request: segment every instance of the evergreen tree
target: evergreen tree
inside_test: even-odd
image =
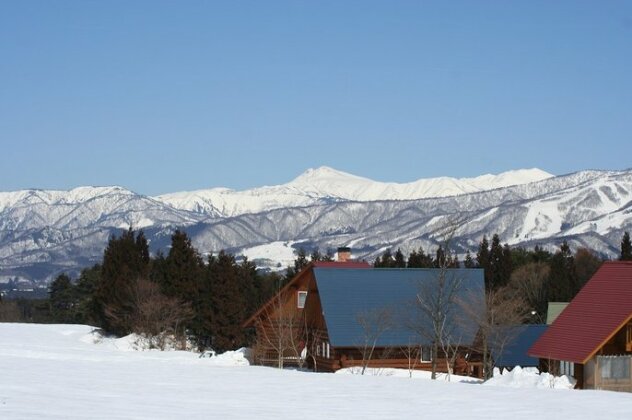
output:
[[[492,240],[490,248],[489,259],[490,280],[489,289],[491,290],[495,290],[503,284],[502,273],[501,267],[503,263],[503,251],[498,234],[493,234]]]
[[[218,255],[213,267],[211,286],[211,293],[213,313],[211,327],[213,334],[212,346],[217,351],[221,352],[243,346],[246,342],[241,324],[246,316],[245,307],[246,303],[240,288],[239,271],[233,256],[222,251]]]
[[[437,249],[436,252],[436,256],[434,262],[434,267],[439,268],[444,268],[449,266],[449,262],[446,259],[445,250],[444,252],[443,248],[441,244]]]
[[[310,261],[313,262],[322,261],[324,260],[324,256],[321,253],[318,247],[314,248],[310,256]]]
[[[398,248],[395,254],[393,263],[393,267],[398,268],[405,268],[406,266],[406,262],[403,254],[400,249],[401,248]]]
[[[576,252],[574,258],[575,277],[577,282],[577,287],[575,291],[575,295],[593,275],[601,265],[603,261],[600,257],[590,250],[585,248],[579,248]]]
[[[76,321],[73,313],[73,308],[75,305],[75,299],[74,288],[69,277],[65,273],[61,273],[51,284],[49,292],[49,299],[51,315],[54,322],[59,323],[71,323]]]
[[[621,243],[621,252],[619,260],[624,261],[631,261],[632,259],[632,244],[630,238],[629,232],[625,231]]]
[[[302,269],[306,267],[309,263],[305,249],[301,247],[301,248],[298,249],[297,253],[297,257],[294,262],[294,270],[297,275]]]
[[[382,255],[382,256],[377,258],[374,263],[374,267],[379,268],[390,268],[394,267],[395,263],[395,261],[391,253],[390,249],[387,249]]]
[[[533,262],[546,262],[546,263],[550,262],[553,256],[550,252],[544,249],[538,245],[536,245],[533,252]]]
[[[134,310],[133,305],[133,291],[136,281],[140,278],[147,278],[149,271],[149,253],[146,239],[142,231],[137,234],[131,228],[119,237],[113,236],[110,240],[105,250],[101,272],[100,281],[96,288],[94,296],[98,322],[107,331],[119,335],[128,335],[131,331],[131,316]]]
[[[433,261],[431,257],[425,253],[421,246],[417,251],[413,250],[409,256],[407,264],[407,267],[412,268],[429,268],[433,267]]]
[[[490,267],[490,255],[489,244],[485,235],[479,245],[479,248],[477,254],[477,263],[478,267],[484,269],[484,274],[486,289],[491,291],[492,279]]]
[[[511,274],[513,270],[513,266],[512,255],[511,249],[506,242],[503,246],[502,251],[501,262],[499,268],[498,267],[499,275],[500,285],[503,286],[507,285],[510,279]]]
[[[94,325],[98,324],[99,316],[99,309],[95,299],[95,295],[97,288],[101,281],[101,276],[102,270],[101,265],[97,264],[92,267],[88,268],[82,270],[74,289],[76,299],[75,316],[76,322],[82,324]]]
[[[452,259],[451,257],[451,262],[450,267],[453,268],[460,268],[461,265],[457,254],[455,253],[453,257]]]
[[[474,268],[477,266],[476,265],[473,259],[469,250],[467,250],[464,262],[464,267],[467,268]]]
[[[184,231],[177,229],[171,237],[171,247],[164,261],[156,260],[155,274],[160,279],[159,283],[162,293],[169,297],[176,298],[186,304],[190,304],[194,314],[192,319],[184,326],[203,348],[204,342],[209,340],[211,334],[207,310],[207,306],[210,305],[210,285],[203,285],[207,277],[203,260]],[[160,264],[164,271],[160,277],[157,273]]]
[[[578,289],[575,273],[574,260],[569,247],[566,241],[564,241],[557,252],[553,256],[550,263],[550,271],[549,278],[547,282],[547,294],[549,301],[568,302],[574,297]]]
[[[164,272],[160,284],[162,292],[166,295],[172,297],[176,297],[185,302],[190,302],[195,306],[195,300],[199,291],[199,287],[203,274],[204,266],[202,258],[197,251],[192,245],[190,240],[185,232],[177,229],[171,237],[171,246],[168,254],[164,260]],[[160,260],[156,260],[156,264],[160,264]]]

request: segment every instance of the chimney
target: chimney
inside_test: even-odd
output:
[[[349,247],[339,247],[337,251],[337,262],[345,262],[351,260],[351,248]]]

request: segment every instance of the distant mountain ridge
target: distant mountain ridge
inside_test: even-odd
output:
[[[495,176],[489,175],[468,179],[437,178],[405,184],[380,183],[324,167],[308,171],[287,184],[238,192],[225,189],[215,189],[150,197],[140,195],[121,187],[82,187],[68,191],[27,190],[0,194],[0,282],[13,277],[42,280],[49,280],[61,271],[76,273],[79,268],[100,261],[108,238],[131,225],[145,230],[153,251],[167,249],[170,235],[176,227],[185,228],[200,253],[216,252],[222,249],[260,259],[259,264],[268,266],[283,265],[292,257],[292,247],[318,247],[324,251],[342,245],[352,246],[354,257],[371,260],[385,249],[401,247],[404,253],[421,246],[430,251],[437,245],[436,232],[447,214],[465,215],[469,222],[457,231],[454,243],[460,252],[475,249],[483,234],[499,233],[502,241],[513,245],[554,247],[566,238],[574,247],[586,246],[606,255],[615,255],[623,231],[632,228],[632,171],[584,171],[556,177],[539,170],[512,171]]]
[[[255,213],[279,208],[312,205],[335,201],[407,200],[457,195],[528,183],[549,178],[553,175],[538,169],[530,169],[510,171],[495,175],[488,174],[474,178],[452,178],[446,177],[423,179],[408,183],[394,183],[378,182],[323,166],[316,169],[309,169],[289,183],[277,186],[268,186],[242,191],[236,191],[225,188],[217,188],[160,195],[154,199],[169,204],[176,208],[221,217],[228,217],[248,213]]]

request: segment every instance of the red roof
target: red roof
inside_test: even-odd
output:
[[[530,356],[546,359],[569,361],[584,364],[622,327],[632,318],[632,262],[605,262],[553,323],[528,351]]]
[[[318,261],[312,263],[313,267],[320,268],[371,268],[371,265],[365,261],[347,261],[343,262],[333,261]]]

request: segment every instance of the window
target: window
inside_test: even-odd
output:
[[[297,294],[297,308],[304,308],[306,300],[307,295],[307,291],[299,291]]]
[[[420,361],[425,362],[429,362],[432,360],[431,355],[431,348],[429,347],[423,346],[422,345],[420,355],[421,353]]]
[[[561,361],[560,364],[560,374],[563,375],[574,376],[574,363],[566,361]]]
[[[630,377],[630,358],[626,357],[603,357],[605,358],[600,358],[599,362],[601,369],[601,375],[602,379],[626,379]]]

